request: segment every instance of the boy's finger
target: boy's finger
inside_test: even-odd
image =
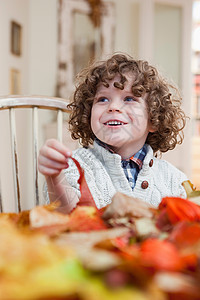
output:
[[[53,149],[45,146],[41,150],[40,148],[39,158],[38,156],[39,163],[41,160],[41,162],[45,160],[46,159],[63,163],[66,161],[66,157],[62,154],[56,150]]]
[[[68,163],[66,159],[66,157],[63,162],[61,162],[54,160],[48,158],[44,156],[39,156],[38,160],[39,164],[44,166],[48,168],[57,169],[61,170],[66,168],[68,167]]]
[[[48,147],[45,145],[44,147],[40,149],[39,158],[39,159],[43,159],[44,158],[59,162],[64,163],[67,161],[68,156],[67,156],[63,154],[57,150],[53,149],[55,148]]]
[[[46,176],[49,176],[58,175],[61,171],[62,170],[52,169],[42,165],[40,165],[38,169],[39,169],[40,173],[41,173]]]
[[[62,143],[57,140],[53,139],[49,139],[51,140],[48,140],[46,144],[47,146],[56,150],[62,154],[66,157],[70,157],[72,155],[72,151],[68,148]]]

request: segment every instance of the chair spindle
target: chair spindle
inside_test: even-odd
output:
[[[18,161],[16,145],[16,128],[15,117],[15,113],[14,108],[10,108],[9,111],[10,130],[11,143],[12,161],[13,171],[14,189],[16,205],[17,206],[16,208],[19,213],[21,211],[20,194],[19,182],[18,167]]]

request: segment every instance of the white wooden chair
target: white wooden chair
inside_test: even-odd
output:
[[[8,110],[9,125],[10,133],[11,144],[12,162],[12,168],[14,184],[15,206],[14,211],[18,212],[22,210],[21,203],[21,199],[19,179],[19,174],[17,143],[17,134],[15,115],[15,111],[20,108],[23,109],[28,109],[32,111],[31,124],[32,130],[33,144],[33,155],[34,189],[34,193],[35,205],[40,204],[38,189],[38,165],[37,161],[38,157],[38,118],[39,114],[38,110],[52,110],[57,111],[57,139],[62,141],[63,117],[63,113],[69,113],[69,109],[67,107],[68,102],[64,99],[51,97],[41,96],[18,96],[12,95],[10,96],[6,96],[0,97],[0,117],[3,110]],[[0,187],[0,211],[3,212],[4,208],[1,190],[1,185]]]

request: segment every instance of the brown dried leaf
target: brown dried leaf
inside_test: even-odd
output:
[[[83,265],[85,267],[90,270],[97,271],[104,271],[119,265],[121,261],[120,257],[118,255],[108,251],[100,249],[92,248],[85,248],[83,247],[81,252],[76,253],[78,258],[79,258]]]
[[[142,237],[157,236],[160,232],[158,228],[156,227],[155,222],[153,219],[147,218],[138,218],[140,219],[135,219],[134,222],[137,235],[138,236]]]
[[[172,294],[176,294],[181,293],[185,295],[184,299],[200,299],[195,297],[199,296],[200,291],[198,285],[198,284],[194,278],[189,275],[173,272],[158,272],[154,277],[154,281],[159,288],[164,291]],[[187,294],[188,298],[186,298]]]
[[[139,199],[125,195],[125,194],[118,192],[113,196],[112,201],[112,203],[106,208],[103,214],[103,219],[116,218],[128,216],[131,217],[145,217],[150,218],[154,215],[153,214],[151,210],[151,206],[145,202]]]
[[[69,216],[58,212],[52,211],[50,211],[44,207],[40,206],[37,206],[32,209],[31,208],[29,219],[30,217],[30,224],[31,228],[38,228],[46,226],[56,225],[60,224],[61,225],[67,224],[69,220]]]
[[[91,248],[98,243],[105,240],[112,239],[126,235],[129,231],[130,230],[124,227],[119,227],[117,228],[113,228],[99,231],[83,232],[74,232],[64,233],[60,234],[58,238],[56,240],[56,244],[63,245],[63,246],[68,245],[74,247],[79,250],[80,249],[81,251],[83,247]]]
[[[1,213],[0,215],[0,219],[10,220],[13,223],[19,228],[22,229],[24,229],[29,226],[29,210],[24,210],[26,211],[22,211],[19,213]]]

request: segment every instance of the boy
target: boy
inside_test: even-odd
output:
[[[137,61],[130,57],[123,54],[116,54],[107,60],[94,64],[82,73],[79,78],[79,83],[74,94],[73,102],[69,106],[72,111],[69,122],[73,139],[79,139],[83,147],[72,152],[67,147],[55,140],[48,140],[40,151],[39,160],[39,170],[46,178],[50,201],[60,200],[63,210],[70,212],[76,205],[79,200],[80,194],[78,182],[79,174],[74,162],[68,158],[72,155],[78,160],[85,173],[86,180],[97,207],[101,208],[109,204],[113,195],[118,191],[140,199],[157,207],[164,196],[176,196],[187,197],[181,182],[188,179],[183,173],[166,161],[158,159],[155,155],[159,152],[164,152],[174,149],[176,145],[182,143],[182,131],[185,125],[185,115],[180,107],[181,99],[176,89],[158,74],[157,70],[145,61]]]

